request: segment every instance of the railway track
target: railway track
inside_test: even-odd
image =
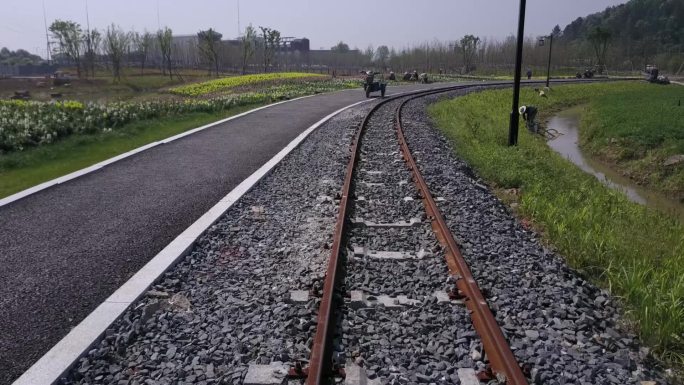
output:
[[[532,235],[518,228],[513,220],[453,155],[448,143],[431,133],[424,108],[442,92],[455,96],[480,89],[480,85],[463,85],[398,96],[342,113],[323,126],[200,238],[189,256],[160,278],[63,377],[63,384],[118,383],[220,383],[241,385],[346,383],[351,384],[474,384],[486,379],[509,384],[562,383],[583,379],[588,383],[632,384],[628,379],[649,377],[634,371],[632,337],[615,332],[617,314],[604,293],[581,280],[538,246]],[[516,362],[459,252],[456,242],[444,222],[452,228],[500,323],[515,352]],[[520,365],[531,370],[523,374]]]
[[[436,199],[430,192],[405,140],[401,123],[403,107],[413,99],[464,88],[458,86],[383,100],[369,112],[356,132],[342,190],[339,194],[339,210],[317,320],[315,336],[308,366],[303,365],[290,369],[290,378],[305,378],[308,385],[334,383],[336,378],[347,377],[347,383],[379,383],[380,379],[390,383],[454,383],[450,376],[459,376],[459,382],[496,379],[501,383],[517,385],[527,384],[527,380],[510,349],[437,206]],[[465,356],[472,362],[472,368],[462,368],[455,374],[454,365]],[[425,338],[415,338],[423,333]],[[411,333],[403,333],[409,327]]]

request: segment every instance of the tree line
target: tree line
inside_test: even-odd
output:
[[[450,41],[432,41],[401,48],[384,45],[362,49],[352,48],[342,40],[328,50],[295,51],[287,49],[280,31],[272,28],[247,26],[239,39],[224,41],[222,34],[211,28],[190,36],[174,36],[171,28],[165,27],[155,32],[124,31],[114,23],[102,31],[95,29],[85,31],[74,21],[55,20],[49,29],[55,41],[53,57],[60,63],[75,65],[78,76],[95,76],[96,63],[110,70],[115,79],[120,79],[122,66],[139,66],[142,74],[150,65],[159,68],[163,74],[173,77],[177,68],[205,69],[217,76],[222,72],[248,72],[290,70],[351,74],[366,69],[400,72],[416,71],[433,73],[480,74],[502,74],[512,72],[515,62],[516,40],[513,34],[502,40],[484,38],[468,34]],[[671,73],[681,73],[684,68],[684,3],[676,0],[633,0],[627,3],[574,21],[563,29],[557,26],[545,36],[526,37],[523,50],[524,66],[536,71],[546,67],[549,51],[548,40],[553,39],[553,68],[558,72],[582,71],[590,66],[598,71],[637,71],[652,63]]]

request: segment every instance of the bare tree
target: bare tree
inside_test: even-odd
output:
[[[264,64],[263,62],[264,73],[268,72],[267,71],[268,41],[267,41],[269,33],[270,33],[270,28],[259,26],[258,28],[260,29],[261,33],[261,38],[263,50],[263,56]]]
[[[379,65],[384,71],[386,67],[386,63],[389,57],[390,52],[389,48],[385,45],[380,45],[377,49],[375,53],[375,58],[378,65]]]
[[[254,55],[256,42],[256,31],[251,24],[247,26],[241,39],[242,43],[242,74],[245,74],[248,62],[250,58]]]
[[[271,28],[268,32],[267,37],[265,43],[267,48],[265,57],[267,68],[271,65],[275,56],[276,50],[280,47],[281,41],[281,33],[277,30]]]
[[[369,45],[364,52],[364,59],[366,62],[361,64],[364,65],[371,65],[373,60],[375,56],[375,48],[371,45]]]
[[[459,47],[463,56],[464,66],[464,72],[468,73],[474,69],[473,60],[477,51],[477,46],[480,40],[480,38],[473,35],[465,35],[460,41]]]
[[[142,34],[136,33],[132,36],[132,41],[134,45],[141,63],[141,75],[144,74],[145,65],[154,41],[153,35],[149,31],[144,31]]]
[[[78,23],[71,21],[55,20],[51,25],[49,29],[52,34],[58,41],[58,53],[60,53],[73,61],[76,66],[77,75],[80,79],[81,75],[81,64],[80,60],[81,56],[82,30]]]
[[[83,39],[85,51],[86,69],[86,77],[89,68],[92,76],[90,77],[95,77],[95,62],[97,54],[101,41],[102,36],[97,29],[93,29],[83,34]]]
[[[219,48],[222,36],[222,35],[211,28],[205,31],[200,31],[197,35],[198,37],[200,54],[208,61],[213,64],[218,78],[219,74]]]
[[[167,69],[169,74],[170,78],[173,78],[172,69],[171,53],[172,43],[172,30],[167,27],[163,29],[158,30],[156,34],[157,40],[162,57],[162,72],[164,76]]]
[[[275,52],[280,45],[281,39],[281,33],[277,30],[265,27],[260,26],[263,48],[264,72],[267,72],[274,58]]]
[[[113,75],[116,81],[120,81],[121,77],[121,61],[128,48],[130,40],[130,34],[124,31],[116,25],[113,24],[106,29],[104,40],[104,48],[111,61],[112,65]]]

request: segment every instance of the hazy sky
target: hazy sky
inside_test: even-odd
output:
[[[357,0],[339,1],[317,0],[240,0],[240,23],[242,28],[251,23],[255,26],[267,26],[280,30],[283,36],[309,37],[312,49],[329,48],[342,39],[352,47],[366,48],[369,44],[393,46],[400,48],[438,39],[444,41],[457,39],[466,34],[474,34],[483,37],[501,38],[516,32],[519,0],[387,0],[365,1]],[[48,23],[57,18],[74,20],[86,26],[86,1],[88,2],[91,27],[102,28],[113,22],[126,29],[145,30],[156,30],[160,24],[169,26],[177,34],[189,34],[211,27],[224,34],[224,38],[235,37],[238,32],[237,0],[44,0]],[[43,55],[45,51],[45,33],[43,19],[42,0],[0,0],[0,45],[13,49],[21,48]],[[557,23],[563,27],[576,18],[626,1],[619,0],[527,0],[526,35],[538,35],[549,32]]]

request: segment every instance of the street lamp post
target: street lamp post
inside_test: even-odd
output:
[[[513,146],[517,145],[519,124],[519,115],[518,108],[519,100],[520,84],[522,61],[522,51],[524,39],[524,24],[525,16],[526,0],[520,0],[519,20],[517,40],[516,61],[514,79],[514,88],[512,110],[510,116],[508,145]]]
[[[549,52],[548,57],[547,74],[546,87],[550,87],[550,71],[552,52],[553,37],[553,33],[548,36],[541,36],[539,40],[540,46],[543,46],[547,37],[549,40]]]

